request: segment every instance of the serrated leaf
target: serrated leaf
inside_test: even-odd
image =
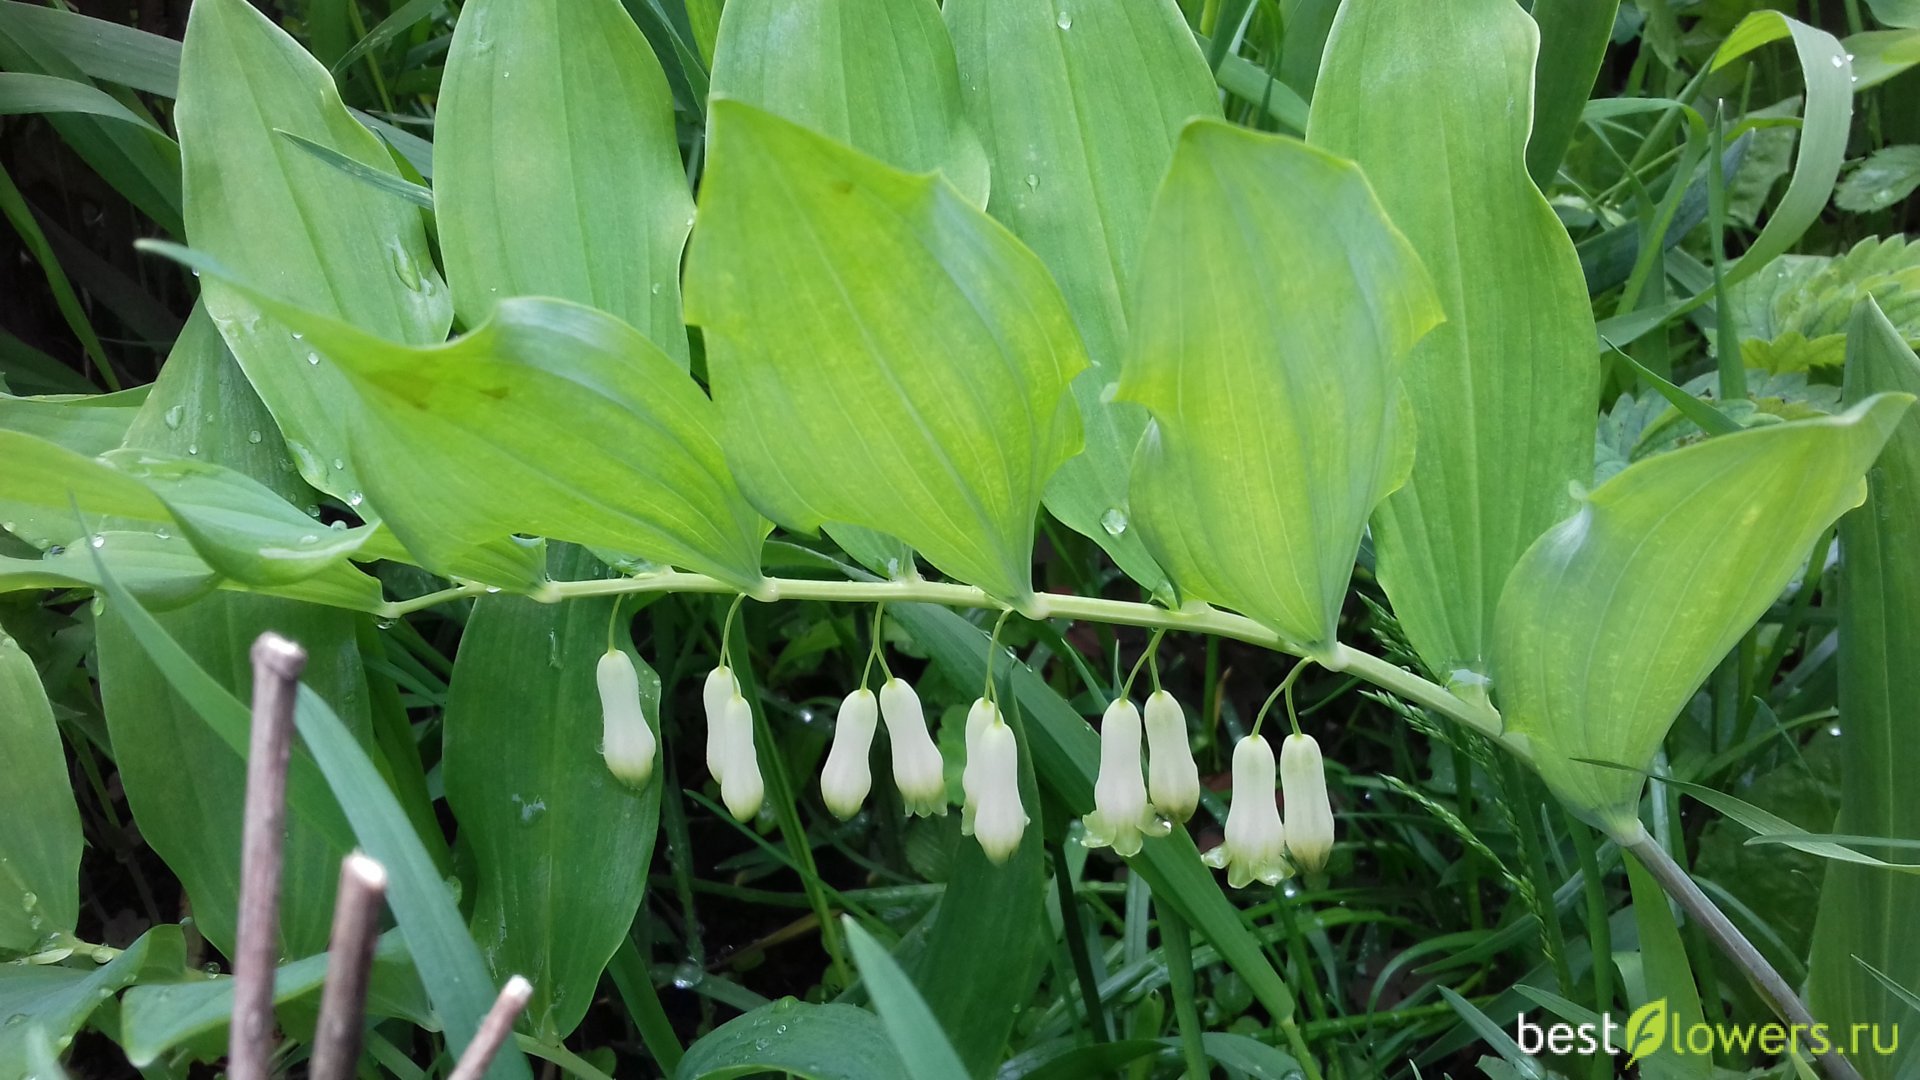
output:
[[[282,130],[339,152],[374,170],[398,176],[386,147],[344,109],[327,69],[245,0],[200,0],[190,9],[176,118],[181,141],[188,239],[271,293],[356,325],[369,333],[416,345],[444,340],[452,306],[432,262],[418,210],[400,199],[372,188],[289,143]],[[315,351],[223,282],[203,285],[203,302],[284,435],[304,478],[315,487],[345,499],[364,486],[353,467],[344,421],[350,396],[336,367],[310,362]]]
[[[434,129],[435,199],[439,237],[456,306],[468,327],[484,323],[498,299],[531,294],[571,300],[623,318],[684,366],[688,348],[680,313],[679,262],[694,210],[678,148],[670,90],[652,49],[618,0],[479,0],[461,8],[447,58]]]
[[[0,771],[0,804],[11,808],[0,820],[0,951],[27,953],[47,937],[73,932],[78,911],[78,874],[82,843],[81,823],[68,776],[66,756],[44,688],[31,658],[4,631],[0,631],[0,759],[7,763]]]
[[[1861,299],[1872,296],[1896,331],[1907,339],[1920,338],[1920,242],[1897,236],[1864,239],[1839,256],[1781,256],[1765,271],[1739,284],[1731,293],[1743,362],[1776,373],[1837,366],[1844,360],[1847,326],[1851,314]]]
[[[1312,106],[1309,142],[1356,161],[1431,276],[1447,320],[1414,348],[1405,379],[1417,418],[1417,447],[1410,479],[1375,514],[1373,539],[1381,582],[1406,633],[1428,669],[1445,679],[1462,670],[1485,675],[1495,607],[1508,573],[1529,543],[1568,511],[1567,482],[1587,479],[1592,469],[1592,393],[1598,373],[1591,312],[1577,256],[1567,235],[1525,169],[1538,29],[1524,11],[1506,0],[1466,0],[1447,4],[1345,4],[1335,21]]]
[[[1015,603],[1031,593],[1031,552],[1035,518],[1047,479],[1079,447],[1079,424],[1066,387],[1086,362],[1072,320],[1044,266],[1011,236],[937,177],[909,175],[750,106],[720,99],[711,108],[710,161],[687,268],[688,319],[702,327],[730,464],[749,498],[777,523],[808,532],[828,522],[858,525],[900,538],[946,573]]]
[[[1046,506],[1061,522],[1101,544],[1127,574],[1151,593],[1163,591],[1166,578],[1129,525],[1128,482],[1133,454],[1147,420],[1142,409],[1108,399],[1125,349],[1133,272],[1152,201],[1186,120],[1220,114],[1218,92],[1192,34],[1170,0],[1150,0],[1130,5],[1010,0],[954,0],[943,7],[961,70],[962,99],[984,141],[997,183],[987,209],[1037,254],[1053,273],[1085,342],[1091,366],[1074,378],[1073,389],[1085,435],[1084,452],[1065,463],[1047,487]]]
[[[1405,480],[1413,438],[1399,383],[1410,349],[1439,319],[1439,305],[1417,256],[1391,225],[1357,168],[1294,139],[1250,133],[1215,120],[1187,126],[1156,203],[1143,247],[1133,330],[1118,396],[1145,406],[1154,418],[1134,460],[1133,517],[1148,548],[1184,594],[1237,609],[1309,649],[1329,646],[1366,521],[1382,497]]]
[[[394,534],[429,569],[449,573],[479,550],[524,534],[605,547],[709,574],[750,590],[759,583],[759,548],[766,526],[736,489],[722,459],[713,404],[680,366],[619,318],[565,301],[529,297],[502,301],[486,324],[449,343],[419,347],[388,341],[224,277],[230,272],[200,254],[168,246],[166,252],[228,282],[251,303],[306,335],[304,341],[340,371],[341,406],[350,411],[354,460],[368,490],[349,492],[349,503],[370,502]]]
[[[1839,699],[1843,719],[1840,809],[1833,831],[1920,840],[1920,808],[1900,770],[1920,730],[1910,703],[1920,698],[1920,669],[1911,661],[1920,655],[1920,510],[1920,415],[1908,412],[1868,476],[1868,502],[1841,521]],[[1920,880],[1876,868],[1834,862],[1828,863],[1809,966],[1809,1003],[1835,1025],[1912,1023],[1908,1005],[1855,961],[1866,962],[1908,986],[1920,985],[1920,940],[1903,931],[1904,913],[1920,903]],[[1857,308],[1849,329],[1845,394],[1853,402],[1884,391],[1920,394],[1920,359],[1870,300]],[[1916,1054],[1910,1047],[1902,1054],[1910,1065]]]
[[[1913,398],[1878,394],[1839,416],[1752,428],[1635,463],[1589,495],[1573,515],[1540,537],[1517,563],[1502,596],[1494,629],[1494,683],[1509,733],[1524,738],[1540,775],[1575,812],[1605,828],[1634,828],[1642,776],[1583,762],[1594,760],[1645,770],[1682,707],[1722,657],[1776,598],[1801,565],[1816,535],[1862,499],[1862,477]]]
[[[722,10],[712,69],[711,93],[757,107],[911,173],[941,172],[976,208],[988,202],[989,166],[980,141],[963,114],[954,50],[937,8],[920,0],[814,0],[800,5],[779,0],[729,0]]]
[[[1920,145],[1902,144],[1878,148],[1847,175],[1835,191],[1834,204],[1844,210],[1865,213],[1890,208],[1910,196],[1920,184]]]

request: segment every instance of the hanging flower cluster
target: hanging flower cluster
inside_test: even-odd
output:
[[[1147,837],[1160,837],[1195,814],[1201,787],[1182,705],[1156,683],[1141,710],[1128,698],[1134,675],[1152,659],[1152,645],[1102,716],[1094,810],[1083,818],[1084,844],[1135,856]],[[1283,741],[1278,764],[1255,719],[1254,732],[1236,743],[1233,756],[1233,794],[1222,844],[1205,854],[1206,865],[1227,870],[1230,884],[1242,888],[1254,880],[1276,885],[1296,871],[1324,869],[1334,842],[1334,825],[1318,743],[1297,729]],[[873,649],[859,687],[842,700],[820,782],[824,805],[842,821],[858,815],[872,789],[871,745],[882,722],[887,729],[893,778],[909,816],[945,815],[948,808],[944,764],[913,686],[888,671],[880,647],[880,616],[876,612]],[[996,701],[990,669],[985,689],[966,714],[961,832],[976,839],[991,862],[1004,863],[1017,851],[1029,822],[1019,790],[1019,742]],[[752,820],[764,801],[764,785],[756,750],[754,712],[731,668],[723,662],[707,675],[701,695],[707,725],[705,761],[728,810],[738,821]],[[610,646],[596,670],[604,720],[602,754],[609,770],[627,785],[644,786],[652,776],[658,741],[643,713],[636,667],[626,654]],[[886,675],[877,693],[865,685],[876,661]],[[1284,793],[1289,820],[1284,824],[1274,795],[1277,783]],[[1260,718],[1297,676],[1297,668],[1262,709]]]

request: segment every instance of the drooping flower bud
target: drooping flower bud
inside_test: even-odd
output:
[[[1248,735],[1236,744],[1233,757],[1233,790],[1223,843],[1202,856],[1207,866],[1227,869],[1229,885],[1241,889],[1256,879],[1274,886],[1293,874],[1286,856],[1285,834],[1275,796],[1276,766],[1271,746],[1258,735]]]
[[[978,767],[977,787],[978,801],[974,819],[974,835],[991,862],[1001,865],[1016,852],[1029,819],[1022,806],[1018,780],[1018,749],[1012,728],[998,720],[981,731],[976,748]],[[970,755],[969,768],[974,767],[976,758]]]
[[[1149,797],[1155,809],[1172,821],[1183,822],[1190,818],[1198,807],[1200,788],[1198,770],[1189,745],[1185,716],[1179,703],[1165,690],[1156,690],[1147,698],[1145,706],[1145,731],[1148,744]]]
[[[1101,727],[1101,762],[1095,786],[1095,811],[1082,819],[1085,832],[1082,842],[1089,847],[1110,846],[1124,858],[1139,853],[1143,835],[1162,836],[1171,828],[1154,813],[1141,768],[1141,713],[1129,700],[1115,700],[1104,712]]]
[[[724,663],[711,671],[705,681],[702,694],[703,706],[707,724],[707,737],[705,757],[709,773],[716,782],[723,782],[724,763],[727,755],[725,732],[726,728],[726,706],[730,699],[740,695],[740,688],[730,668]]]
[[[997,705],[985,698],[980,698],[970,707],[965,726],[966,761],[962,773],[963,808],[961,830],[963,835],[973,836],[982,774],[982,759],[979,749],[980,738],[988,728],[1001,723]]]
[[[724,705],[722,726],[723,754],[721,788],[722,800],[735,818],[743,822],[751,820],[759,811],[764,797],[764,787],[754,744],[754,729],[751,706],[736,692]]]
[[[874,693],[863,687],[846,696],[839,708],[833,741],[821,774],[821,792],[828,809],[840,819],[846,820],[858,813],[871,787],[869,759],[871,743],[877,725],[878,707]]]
[[[947,807],[944,768],[939,751],[928,732],[921,703],[910,685],[898,678],[890,678],[879,691],[878,704],[889,734],[894,778],[908,814],[915,816],[945,815]]]
[[[1317,742],[1309,735],[1291,734],[1283,740],[1279,760],[1280,779],[1286,812],[1286,845],[1293,862],[1306,871],[1319,871],[1325,867],[1334,843],[1335,824],[1326,785],[1322,755]]]
[[[603,712],[602,754],[609,771],[622,782],[637,788],[645,786],[652,776],[656,747],[656,737],[643,712],[637,672],[630,658],[619,650],[610,650],[599,659],[596,670],[596,679]]]

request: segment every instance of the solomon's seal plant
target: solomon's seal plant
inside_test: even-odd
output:
[[[322,883],[356,846],[388,866],[393,929],[374,955],[372,1006],[357,1070],[413,1075],[485,1034],[504,1045],[488,1076],[530,1077],[523,1049],[572,1074],[962,1076],[1211,1070],[1324,1079],[1466,1070],[1445,1055],[1537,1004],[1577,1018],[1668,1000],[1679,1015],[1887,1021],[1920,984],[1905,847],[1920,829],[1887,776],[1909,746],[1918,610],[1911,246],[1891,238],[1813,265],[1786,252],[1914,222],[1868,183],[1912,157],[1883,146],[1829,199],[1848,153],[1912,125],[1893,90],[1920,56],[1901,4],[1845,5],[1850,39],[1754,6],[1411,0],[1202,3],[1185,0],[497,0],[305,3],[277,18],[242,0],[192,0],[181,44],[64,10],[0,1],[0,114],[75,156],[26,175],[33,192],[88,164],[139,222],[104,256],[0,171],[0,206],[47,285],[45,325],[71,328],[77,372],[10,332],[0,347],[0,773],[0,929],[0,1057],[0,1077],[50,1075],[88,1022],[151,1076],[195,1070],[240,932],[239,794],[248,755],[238,643],[273,628],[311,654],[288,772],[285,896],[248,956],[285,959],[282,1063],[300,1069],[336,906]],[[1815,940],[1700,883],[1783,847],[1836,864]],[[1849,739],[1837,832],[1823,787],[1802,824],[1736,799],[1826,775],[1816,729]],[[1538,1061],[1507,1050],[1494,1075],[1610,1074],[1611,1062]],[[474,988],[525,991],[518,1041]],[[1588,102],[1607,59],[1626,48],[1620,97]],[[1283,698],[1291,731],[1275,747],[1260,727]],[[1899,1075],[1835,1052],[1820,1069]],[[1683,818],[1681,793],[1728,819]]]

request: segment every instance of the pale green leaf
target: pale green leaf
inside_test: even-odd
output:
[[[1841,521],[1839,695],[1842,720],[1842,778],[1836,832],[1920,840],[1920,807],[1903,768],[1920,733],[1920,716],[1913,708],[1920,690],[1920,574],[1920,414],[1908,412],[1868,476],[1868,502]],[[1810,958],[1809,996],[1818,1015],[1836,1024],[1913,1022],[1905,1003],[1855,962],[1856,957],[1909,986],[1920,985],[1920,939],[1910,932],[1909,913],[1920,904],[1920,879],[1863,866],[1829,863]],[[1860,303],[1849,328],[1846,394],[1854,402],[1884,391],[1920,394],[1920,361],[1871,300]]]
[[[1417,446],[1411,478],[1375,515],[1373,536],[1380,580],[1404,629],[1427,668],[1447,680],[1459,672],[1486,674],[1491,622],[1503,582],[1527,545],[1568,511],[1567,484],[1591,474],[1597,358],[1591,312],[1577,257],[1564,229],[1532,183],[1525,168],[1538,30],[1510,0],[1464,0],[1446,4],[1344,4],[1332,32],[1313,103],[1309,141],[1356,161],[1432,276],[1447,321],[1415,347],[1405,381],[1417,415]]]
[[[679,1080],[722,1080],[777,1072],[809,1080],[894,1080],[908,1073],[879,1019],[871,1012],[848,1005],[803,1003],[789,997],[762,1006],[719,1026],[689,1046],[674,1076]]]
[[[78,874],[82,843],[81,825],[68,775],[66,756],[51,708],[32,660],[6,632],[0,630],[0,762],[0,803],[10,810],[0,817],[0,951],[27,953],[45,938],[73,932],[78,910]]]
[[[1410,348],[1439,320],[1439,306],[1419,261],[1352,165],[1288,137],[1260,135],[1216,121],[1195,121],[1185,130],[1153,212],[1142,252],[1133,331],[1118,396],[1145,406],[1155,419],[1136,455],[1132,490],[1135,525],[1183,594],[1237,609],[1309,649],[1329,647],[1368,514],[1406,475],[1413,432],[1399,384]]]
[[[280,297],[355,324],[367,332],[414,345],[444,340],[452,307],[428,251],[420,213],[407,203],[347,175],[276,134],[283,130],[339,152],[374,170],[398,175],[384,145],[344,110],[327,69],[245,0],[203,0],[194,4],[188,21],[176,118],[181,140],[188,236],[192,242]],[[341,373],[287,328],[265,318],[253,303],[222,282],[207,282],[203,290],[207,309],[282,431],[304,478],[315,487],[345,499],[364,487],[351,463],[345,421],[350,396]]]
[[[29,1065],[36,1053],[35,1036],[51,1042],[56,1050],[65,1047],[101,1005],[124,987],[140,981],[179,978],[185,963],[184,941],[179,926],[164,924],[151,928],[124,951],[98,967],[85,957],[81,966],[0,965],[0,1018],[0,1068],[0,1077],[43,1076]]]
[[[1752,428],[1637,462],[1584,498],[1575,514],[1540,537],[1516,565],[1501,599],[1495,626],[1494,681],[1510,736],[1525,739],[1537,770],[1574,811],[1606,828],[1626,828],[1635,822],[1641,775],[1587,763],[1590,759],[1645,770],[1680,710],[1717,663],[1775,599],[1804,562],[1815,537],[1863,496],[1862,477],[1913,398],[1881,394],[1838,416]]]
[[[654,780],[637,792],[615,778],[601,758],[602,717],[594,666],[605,651],[614,600],[577,600],[557,605],[501,595],[480,599],[466,625],[449,686],[444,718],[443,772],[447,803],[460,822],[462,848],[470,852],[476,886],[471,924],[497,982],[517,973],[529,978],[535,990],[526,1014],[531,1030],[553,1041],[571,1034],[592,1002],[602,970],[631,927],[643,894],[657,827],[664,764],[656,764]],[[556,576],[570,581],[603,576],[604,568],[581,548],[560,545],[553,550]],[[639,663],[643,711],[657,727],[658,676]]]
[[[449,51],[434,129],[436,219],[449,282],[463,324],[477,327],[502,298],[532,294],[571,300],[623,318],[684,366],[688,351],[679,302],[679,262],[694,210],[679,154],[669,85],[649,45],[618,0],[479,0],[462,7]]]
[[[906,1066],[904,1075],[912,1080],[965,1080],[970,1075],[962,1065],[947,1036],[908,977],[884,948],[850,916],[841,916],[849,944],[865,986],[889,1038]]]
[[[519,298],[499,303],[490,321],[453,342],[420,347],[394,343],[233,281],[234,290],[287,326],[298,327],[308,345],[340,372],[340,405],[351,412],[352,454],[368,490],[348,493],[349,504],[370,503],[404,545],[429,569],[452,574],[479,549],[524,534],[595,545],[714,575],[747,589],[756,586],[764,524],[738,492],[722,458],[713,404],[682,369],[640,333],[613,316],[557,299]],[[218,277],[229,272],[195,252],[168,247],[167,253]]]
[[[0,429],[26,433],[84,455],[97,455],[120,446],[135,415],[148,397],[150,387],[142,386],[115,393],[103,394],[64,394],[24,397],[0,394]]]
[[[1029,596],[1033,526],[1046,480],[1080,445],[1077,416],[1066,387],[1086,361],[1068,310],[1042,263],[938,177],[903,173],[750,106],[722,100],[711,111],[710,162],[687,269],[688,319],[703,328],[730,463],[749,497],[775,522],[808,532],[827,522],[864,526],[899,538],[946,573],[1013,602]]]
[[[48,113],[82,113],[114,119],[141,127],[164,139],[165,137],[148,118],[134,113],[116,99],[88,83],[50,75],[0,71],[0,115]]]
[[[1046,492],[1046,506],[1063,523],[1098,542],[1131,577],[1151,592],[1162,591],[1166,579],[1129,525],[1128,480],[1133,453],[1146,423],[1143,409],[1108,398],[1126,346],[1132,276],[1153,198],[1187,119],[1221,114],[1217,92],[1194,38],[1170,0],[1151,0],[1127,5],[1021,0],[954,0],[943,7],[960,65],[963,101],[983,140],[997,182],[987,210],[1032,249],[1053,273],[1082,334],[1091,364],[1072,384],[1085,436],[1085,448],[1053,477]]]
[[[975,207],[987,203],[990,166],[980,141],[964,117],[953,48],[937,7],[923,0],[811,0],[805,4],[775,0],[728,0],[722,11],[712,73],[711,93],[752,105],[852,147],[909,173],[942,172]]]
[[[1836,190],[1834,202],[1841,209],[1864,213],[1887,209],[1904,200],[1920,187],[1920,145],[1902,144],[1882,147],[1876,150],[1847,175]]]

